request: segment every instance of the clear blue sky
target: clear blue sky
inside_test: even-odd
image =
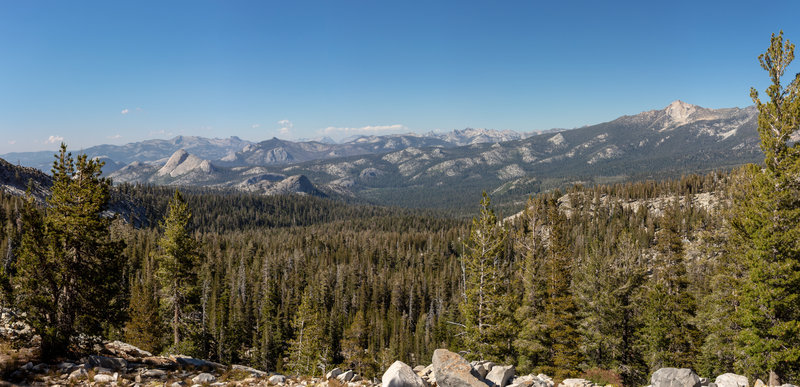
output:
[[[714,108],[750,105],[749,86],[764,87],[768,82],[755,57],[766,48],[771,33],[783,29],[790,40],[800,42],[800,1],[772,1],[769,8],[756,1],[635,1],[627,2],[593,1],[251,1],[4,1],[0,2],[0,152],[54,149],[62,137],[72,150],[104,143],[122,144],[149,138],[168,138],[180,134],[213,137],[239,136],[256,142],[276,136],[291,139],[330,135],[336,138],[363,132],[420,132],[478,127],[526,131],[593,124],[650,109],[661,109],[675,99]]]

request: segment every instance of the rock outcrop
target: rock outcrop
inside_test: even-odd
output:
[[[438,349],[434,352],[432,360],[435,378],[438,386],[443,387],[486,387],[486,384],[479,380],[469,363],[462,356],[444,349]]]
[[[425,382],[408,365],[400,361],[396,361],[386,370],[381,379],[382,383],[382,387],[427,387]]]
[[[662,368],[654,372],[651,378],[651,383],[652,387],[701,387],[699,376],[690,369],[680,368]]]

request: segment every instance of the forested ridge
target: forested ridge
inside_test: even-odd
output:
[[[468,358],[515,364],[521,373],[540,372],[560,378],[603,374],[626,385],[644,385],[652,372],[663,367],[691,368],[708,377],[730,371],[765,380],[771,372],[787,383],[800,381],[800,174],[800,144],[790,141],[800,122],[800,73],[785,89],[779,84],[795,48],[779,34],[759,59],[774,81],[763,104],[755,90],[751,94],[759,111],[759,130],[766,163],[672,180],[648,181],[555,190],[530,197],[523,213],[502,220],[495,214],[489,195],[484,194],[471,223],[437,213],[345,204],[302,196],[261,197],[236,193],[125,185],[115,188],[101,173],[102,164],[81,154],[74,160],[64,144],[54,163],[52,193],[43,207],[33,199],[0,194],[0,246],[5,256],[0,271],[3,307],[23,310],[41,339],[42,357],[49,359],[78,354],[87,335],[124,340],[148,351],[186,355],[301,375],[319,375],[338,364],[369,377],[381,374],[396,359],[413,365],[426,364],[437,347],[460,351]],[[138,210],[141,221],[127,221],[106,211],[114,195]]]

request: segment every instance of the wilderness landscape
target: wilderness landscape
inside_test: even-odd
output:
[[[253,137],[226,130],[208,135],[163,133],[130,141],[89,128],[24,146],[8,139],[0,164],[0,385],[62,385],[175,386],[260,385],[306,387],[571,387],[618,386],[683,387],[794,387],[800,383],[800,73],[792,73],[795,48],[782,30],[761,38],[751,64],[768,83],[750,89],[749,106],[703,107],[676,95],[654,108],[630,110],[570,128],[506,129],[409,130],[405,125],[330,126],[299,136],[302,124],[281,118],[275,136]],[[257,30],[275,41],[305,44],[332,32],[326,29],[311,33],[238,23],[246,16],[240,8],[199,3],[206,19],[218,22],[235,13],[235,23],[208,27],[231,44]],[[215,85],[227,98],[248,92],[233,71],[181,85]],[[118,114],[137,130],[150,120],[171,121],[156,108],[125,108]],[[248,110],[217,100],[205,108],[215,117]],[[319,114],[339,119],[326,104],[316,105],[310,88],[297,94]],[[513,109],[493,101],[496,95],[480,103],[505,109],[481,113],[501,122]],[[381,111],[382,92],[360,100],[366,111]],[[327,71],[325,81],[351,73],[326,61]],[[508,20],[528,23],[505,9],[494,26],[500,30]],[[253,9],[291,16],[296,9],[261,5]],[[570,127],[584,106],[559,114]],[[203,66],[176,59],[180,68],[190,73]],[[454,46],[466,40],[438,32]],[[112,122],[101,114],[79,122]],[[368,71],[348,80],[348,85],[370,77]],[[360,33],[358,52],[371,43]],[[491,19],[491,10],[466,7]],[[294,92],[282,89],[282,100],[291,100]],[[372,85],[351,86],[367,94]],[[469,74],[491,75],[480,67]],[[454,107],[439,99],[441,111]],[[261,124],[247,124],[257,134]]]

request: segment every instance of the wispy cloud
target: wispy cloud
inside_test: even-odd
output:
[[[56,135],[52,135],[48,137],[48,139],[44,142],[50,144],[58,143],[64,141],[64,137]]]
[[[279,129],[279,133],[283,135],[287,135],[290,134],[290,133],[293,128],[293,124],[290,120],[286,119],[285,119],[278,121],[278,124],[282,127]]]
[[[149,133],[150,136],[169,136],[173,135],[173,132],[167,132],[166,130],[162,129],[161,130],[151,131]]]
[[[125,115],[129,113],[130,112],[129,109],[126,108],[122,110],[121,113],[123,115]]]
[[[337,135],[335,134],[343,135],[366,134],[373,134],[386,132],[409,131],[406,126],[399,124],[395,124],[393,125],[381,125],[357,127],[326,127],[322,132],[326,135]]]
[[[15,140],[10,140],[9,139],[8,144],[12,145],[16,144],[17,141]]]
[[[260,127],[262,125],[255,123],[257,124],[253,124],[252,123],[251,128],[255,129]]]
[[[106,137],[109,139],[120,139],[122,136],[119,134],[114,134],[116,135],[108,136]]]

